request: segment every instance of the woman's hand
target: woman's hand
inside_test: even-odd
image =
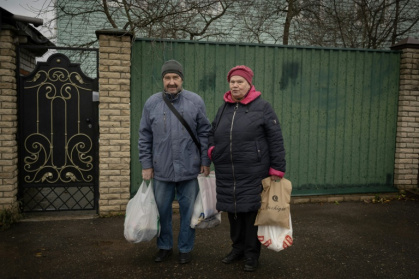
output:
[[[271,178],[272,182],[273,181],[279,182],[281,179],[281,177],[272,175]]]

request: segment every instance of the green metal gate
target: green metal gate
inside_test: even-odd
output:
[[[286,177],[293,182],[293,196],[329,194],[366,193],[396,191],[393,182],[394,158],[395,150],[399,80],[399,67],[400,53],[393,51],[349,49],[332,49],[270,45],[216,43],[201,42],[139,39],[134,42],[133,50],[131,88],[132,173],[131,193],[135,192],[141,181],[141,166],[138,161],[138,129],[143,105],[150,95],[162,90],[161,66],[165,60],[175,59],[183,64],[185,73],[184,88],[195,92],[202,96],[206,104],[208,117],[212,121],[218,108],[223,103],[222,96],[228,89],[226,74],[233,66],[243,64],[252,68],[255,74],[254,83],[256,89],[262,92],[262,97],[271,102],[279,117],[283,132],[286,151],[287,168]]]

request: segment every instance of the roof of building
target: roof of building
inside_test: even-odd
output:
[[[14,14],[5,9],[0,6],[0,30],[8,29],[13,30],[18,34],[19,40],[19,44],[30,45],[56,46],[51,41],[40,33],[35,27],[42,26],[43,24],[43,19],[30,17],[19,15]],[[32,49],[32,52],[37,55],[41,55],[45,53],[48,49],[39,48],[41,49],[35,48],[37,49]]]

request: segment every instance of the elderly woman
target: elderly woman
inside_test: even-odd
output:
[[[209,147],[208,154],[214,163],[217,182],[217,209],[228,213],[230,225],[230,235],[232,242],[232,250],[221,262],[228,264],[241,259],[245,259],[244,271],[256,271],[260,254],[261,244],[257,237],[258,227],[254,225],[257,212],[261,205],[262,180],[270,175],[272,179],[277,180],[283,177],[286,165],[282,134],[278,118],[271,105],[260,97],[262,92],[258,92],[252,84],[253,72],[250,68],[242,65],[234,67],[228,72],[227,79],[229,83],[230,90],[224,94],[224,104],[220,107],[212,124],[212,129],[209,135]]]

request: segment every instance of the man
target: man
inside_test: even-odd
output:
[[[167,260],[173,251],[172,204],[176,193],[180,209],[180,230],[178,238],[179,262],[183,264],[191,261],[191,251],[194,245],[195,235],[195,230],[190,227],[194,204],[199,188],[197,178],[199,172],[209,176],[210,168],[210,161],[207,155],[208,134],[212,126],[206,116],[205,104],[200,96],[195,93],[182,89],[184,74],[182,65],[174,60],[169,60],[163,64],[161,71],[163,82],[164,91],[152,95],[145,103],[139,129],[139,159],[142,165],[142,176],[145,181],[153,178],[154,193],[160,216],[161,231],[156,243],[159,249],[154,262],[161,262]],[[170,109],[163,98],[167,98],[187,123],[200,144],[200,150],[186,129]]]

